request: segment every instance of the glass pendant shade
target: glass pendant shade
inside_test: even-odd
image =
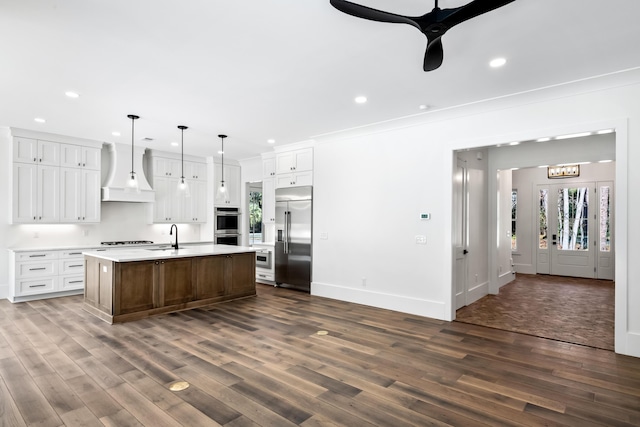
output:
[[[140,118],[136,115],[128,115],[127,117],[131,120],[132,124],[131,141],[131,170],[128,175],[126,183],[125,192],[133,192],[140,193],[139,183],[137,177],[136,173],[134,169],[134,121]]]
[[[188,127],[180,124],[177,128],[181,130],[181,171],[182,171],[180,180],[177,186],[178,193],[183,195],[186,197],[190,197],[190,193],[189,186],[184,176],[184,130],[188,129]]]

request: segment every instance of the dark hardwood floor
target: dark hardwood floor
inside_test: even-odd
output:
[[[0,301],[0,418],[2,426],[202,426],[446,426],[558,426],[640,426],[640,360],[608,351],[456,322],[445,322],[312,296],[290,290],[259,286],[257,297],[111,326],[82,310],[82,297],[69,297],[18,304]],[[191,383],[186,390],[174,392],[168,389],[177,380]]]
[[[610,350],[614,351],[615,295],[615,284],[611,281],[558,276],[517,274],[514,281],[502,287],[498,295],[487,295],[474,303],[460,309],[455,313],[457,321],[522,333]]]

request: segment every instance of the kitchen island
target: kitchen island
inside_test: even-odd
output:
[[[145,249],[141,248],[107,251],[85,251],[85,279],[84,308],[89,312],[110,323],[116,323],[145,318],[153,315],[194,308],[216,303],[255,295],[255,248],[209,244],[184,248]]]

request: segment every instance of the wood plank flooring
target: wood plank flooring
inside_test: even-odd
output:
[[[617,355],[613,352],[461,323],[451,323],[317,297],[295,291],[259,285],[257,297],[111,326],[82,310],[82,297],[69,297],[17,304],[0,301],[0,425],[5,426],[302,426],[309,427],[332,426],[640,426],[640,359]],[[168,389],[175,381],[188,381],[191,387],[176,393]]]
[[[518,273],[514,281],[502,287],[498,295],[487,295],[474,303],[460,309],[455,313],[457,321],[516,332],[614,351],[615,285],[613,281],[544,275],[528,275]]]

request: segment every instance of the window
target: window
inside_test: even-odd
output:
[[[539,195],[539,249],[547,249],[548,247],[547,241],[548,221],[548,189],[541,189]]]
[[[558,189],[558,241],[557,250],[589,251],[588,218],[588,205],[589,203],[588,188],[571,188],[566,187]]]
[[[512,224],[511,225],[511,247],[512,251],[518,250],[517,249],[516,227],[517,215],[517,189],[513,189],[511,196],[511,220]]]
[[[610,187],[606,186],[602,186],[600,189],[600,222],[599,226],[600,230],[599,234],[600,236],[600,252],[611,252],[611,241],[610,218],[611,213],[610,210]]]
[[[262,191],[250,191],[249,196],[249,213],[250,227],[249,244],[251,245],[255,243],[262,243]]]

